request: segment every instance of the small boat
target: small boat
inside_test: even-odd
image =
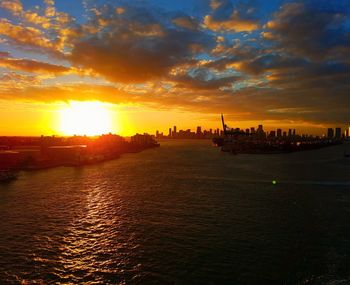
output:
[[[14,180],[18,177],[17,176],[15,172],[10,170],[0,170],[0,183],[8,182],[9,181]]]

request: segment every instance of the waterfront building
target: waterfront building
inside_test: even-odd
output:
[[[82,158],[82,156],[86,154],[87,146],[85,145],[70,145],[68,146],[54,146],[48,147],[47,152],[46,152],[48,157],[50,161],[58,164],[69,165],[79,164]]]
[[[5,169],[11,169],[16,168],[19,166],[20,158],[19,152],[15,151],[7,150],[3,150],[1,151],[0,152],[0,170]]]

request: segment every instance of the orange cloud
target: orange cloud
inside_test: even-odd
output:
[[[240,19],[237,11],[234,11],[229,19],[225,20],[216,20],[210,15],[206,15],[204,18],[204,25],[209,29],[218,32],[218,31],[223,32],[250,32],[258,29],[259,25],[255,21],[246,19]]]
[[[3,35],[7,37],[17,44],[24,45],[31,47],[50,49],[55,50],[55,46],[54,43],[44,36],[44,34],[38,29],[31,27],[26,27],[15,25],[4,19],[0,19],[0,35]]]
[[[9,73],[4,73],[0,78],[0,97],[4,99],[15,99],[13,95],[27,87],[30,86],[32,87],[40,85],[41,81],[38,77],[32,75],[28,75],[18,74],[14,72],[7,72]]]
[[[118,7],[115,9],[116,13],[120,15],[125,13],[125,8],[121,7]]]
[[[222,4],[221,1],[217,0],[211,0],[210,5],[210,7],[214,10],[218,9]]]
[[[192,30],[194,30],[198,29],[199,25],[197,21],[193,18],[192,17],[184,16],[185,17],[181,17],[173,19],[173,24],[174,22],[177,26],[185,28]]]
[[[42,26],[45,29],[49,28],[51,26],[50,19],[47,18],[43,16],[40,16],[38,13],[30,11],[25,11],[23,14],[23,18],[28,22],[33,24]]]
[[[70,68],[62,66],[41,62],[33,60],[25,59],[17,59],[9,57],[6,58],[0,57],[0,67],[3,67],[11,69],[23,71],[28,72],[41,73],[48,74],[46,73],[58,75],[59,74],[68,73],[70,70]]]
[[[18,15],[23,11],[23,7],[22,4],[20,0],[2,0],[0,4],[0,7],[9,11],[14,15]]]

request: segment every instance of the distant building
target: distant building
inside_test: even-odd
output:
[[[257,130],[256,133],[258,138],[262,139],[266,138],[266,134],[263,129],[263,125],[259,125]]]
[[[168,136],[171,137],[172,135],[172,129],[170,127],[169,130]]]
[[[291,137],[292,135],[292,130],[290,128],[288,131],[288,137]]]
[[[281,129],[277,129],[277,137],[280,137],[278,138],[282,137],[282,130]]]
[[[341,137],[341,128],[336,128],[335,131],[335,137],[336,139],[340,139]]]
[[[196,132],[197,136],[201,136],[202,134],[201,128],[202,127],[198,126]]]
[[[47,149],[47,155],[50,161],[54,162],[55,163],[67,165],[76,164],[80,163],[82,156],[86,153],[87,147],[86,145],[71,145],[67,146],[52,146]]]
[[[175,137],[177,133],[177,128],[175,125],[173,128],[173,132],[172,136]]]
[[[327,137],[329,138],[333,138],[334,136],[334,129],[332,128],[328,128],[327,133]]]

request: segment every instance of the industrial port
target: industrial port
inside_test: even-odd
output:
[[[214,137],[212,140],[215,145],[221,148],[222,151],[234,154],[244,153],[249,154],[265,154],[284,153],[309,150],[317,149],[330,146],[341,144],[343,140],[349,137],[349,129],[343,135],[341,132],[341,128],[336,128],[334,133],[334,128],[329,128],[326,136],[298,135],[295,129],[289,129],[288,133],[279,129],[276,131],[264,132],[263,125],[259,125],[257,129],[253,128],[242,130],[238,128],[230,128],[225,123],[223,114],[221,117],[223,130],[221,136]]]

